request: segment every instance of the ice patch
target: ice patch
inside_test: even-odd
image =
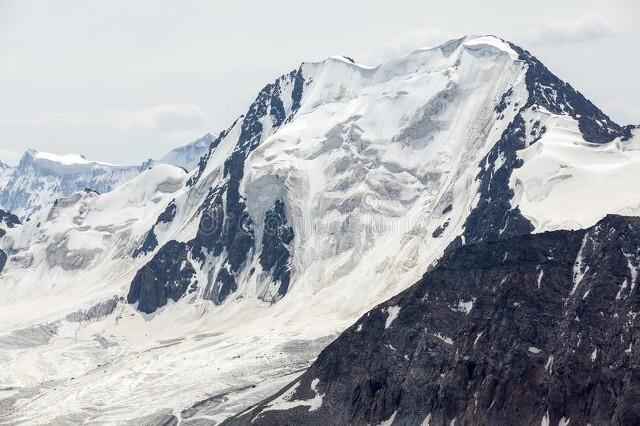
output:
[[[310,411],[314,411],[321,407],[322,405],[324,395],[319,393],[316,388],[319,383],[319,379],[315,378],[311,384],[311,389],[315,394],[314,398],[307,400],[292,400],[293,396],[300,384],[298,381],[295,385],[282,395],[267,405],[261,412],[270,411],[288,410],[300,406],[308,406]]]
[[[550,355],[545,365],[545,369],[549,374],[552,370],[554,358],[553,355]]]
[[[537,288],[540,289],[541,287],[542,280],[544,275],[544,270],[540,268],[539,267],[539,272],[537,278]]]
[[[474,297],[473,299],[468,301],[464,301],[460,300],[457,305],[450,309],[456,312],[462,312],[466,314],[469,314],[473,307],[476,299]]]
[[[543,417],[541,421],[541,426],[550,426],[550,420],[548,410]]]
[[[616,300],[620,300],[623,292],[627,287],[628,285],[628,279],[625,278],[619,290],[616,295]]]
[[[573,269],[573,286],[570,292],[570,295],[573,295],[577,289],[589,268],[587,265],[583,270],[582,259],[582,254],[585,246],[588,239],[588,234],[583,237],[582,243],[576,258]]]
[[[385,329],[388,329],[397,317],[399,313],[401,308],[398,306],[391,306],[393,307],[388,307],[387,310],[388,315],[385,324]]]
[[[397,411],[395,411],[390,418],[380,423],[379,426],[391,426],[393,423],[397,414]]]
[[[453,340],[450,338],[446,336],[439,333],[433,333],[433,336],[439,339],[445,343],[449,345],[453,345]]]
[[[481,333],[478,333],[474,341],[474,347],[476,346],[480,338],[482,337],[483,333],[484,332],[479,332]]]
[[[636,268],[631,262],[630,258],[633,256],[629,255],[626,255],[628,254],[623,253],[627,259],[627,262],[631,277],[631,288],[630,292],[633,292],[637,282],[637,278],[638,272]]]
[[[429,413],[425,419],[423,421],[421,425],[422,426],[430,426],[431,417],[432,417],[431,413]]]

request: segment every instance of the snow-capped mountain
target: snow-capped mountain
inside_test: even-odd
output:
[[[137,175],[142,171],[155,164],[171,164],[190,170],[196,167],[201,156],[207,152],[214,136],[207,134],[197,140],[168,152],[160,160],[149,160],[139,165],[131,166],[116,165],[97,161],[90,161],[77,154],[60,155],[30,149],[24,153],[17,167],[13,168],[0,162],[0,207],[17,215],[24,221],[36,212],[49,209],[56,200],[88,189],[101,193],[108,192],[117,186]]]
[[[98,192],[107,192],[120,183],[138,174],[143,166],[122,166],[87,160],[82,156],[75,154],[59,155],[27,149],[23,155],[17,167],[11,171],[6,182],[0,192],[0,206],[25,220],[36,212],[48,209],[56,199],[87,189],[94,190]]]
[[[640,149],[636,128],[619,126],[527,52],[494,36],[466,37],[367,68],[342,56],[303,65],[264,87],[245,113],[214,139],[194,171],[160,164],[102,195],[88,190],[58,201],[50,212],[38,211],[29,222],[8,231],[0,242],[9,259],[0,278],[0,382],[8,384],[0,396],[11,423],[39,421],[108,422],[219,421],[261,400],[300,374],[332,339],[370,309],[418,281],[429,265],[462,245],[549,230],[592,226],[608,213],[639,213]]]
[[[640,218],[609,216],[586,230],[558,231],[466,246],[446,256],[414,286],[366,314],[340,336],[299,379],[253,409],[228,422],[233,425],[334,424],[444,425],[449,424],[640,424],[637,381],[640,290],[637,283],[640,260]]]
[[[209,133],[207,133],[202,137],[190,143],[171,150],[155,163],[170,164],[183,168],[188,171],[190,171],[197,167],[202,156],[208,153],[211,143],[215,140],[215,136]]]

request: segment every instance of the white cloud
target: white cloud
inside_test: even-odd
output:
[[[527,43],[537,45],[553,45],[581,43],[600,40],[614,35],[615,33],[611,25],[601,17],[593,14],[574,17],[563,19],[548,19],[540,22],[524,34],[524,38]]]
[[[126,118],[130,126],[143,129],[154,130],[165,132],[177,132],[198,129],[203,129],[208,126],[210,119],[205,111],[195,105],[177,104],[162,104],[146,109],[134,111]]]
[[[127,110],[98,110],[86,112],[82,111],[66,112],[47,112],[35,114],[30,116],[18,115],[10,115],[0,116],[0,125],[15,126],[87,129],[110,128],[124,130],[156,131],[166,133],[175,133],[184,131],[208,129],[211,121],[207,113],[201,108],[195,105],[187,104],[161,104],[147,108]]]
[[[423,28],[405,31],[397,36],[391,38],[386,42],[365,54],[363,59],[371,64],[376,64],[388,59],[408,54],[420,48],[428,48],[437,46],[447,41],[461,36],[435,27]]]
[[[25,114],[20,111],[0,114],[0,132],[4,141],[10,139],[8,135],[12,135],[10,149],[0,141],[0,160],[12,165],[17,164],[23,150],[31,148],[62,154],[72,152],[85,154],[90,158],[117,163],[130,164],[151,157],[158,157],[171,148],[191,141],[207,132],[215,131],[212,121],[207,113],[195,104],[159,104],[148,108],[128,109],[95,109],[47,112]]]

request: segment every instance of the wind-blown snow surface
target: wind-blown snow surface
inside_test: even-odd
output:
[[[435,49],[421,50],[371,69],[340,57],[305,65],[265,87],[249,110],[215,140],[197,168],[188,174],[175,167],[158,165],[106,194],[83,192],[59,201],[50,212],[42,211],[28,223],[8,232],[0,245],[10,257],[0,279],[0,404],[8,423],[87,422],[117,423],[167,418],[220,420],[241,410],[281,387],[306,368],[326,343],[368,309],[414,283],[462,231],[481,197],[480,185],[491,181],[492,173],[479,173],[499,141],[511,151],[526,156],[512,202],[522,204],[523,214],[536,224],[544,219],[524,202],[532,181],[526,170],[536,167],[535,142],[543,132],[535,131],[532,93],[526,70],[531,66],[513,47],[493,36],[455,40]],[[618,137],[613,143],[629,157],[636,142]],[[550,138],[561,114],[549,114],[544,121]],[[584,149],[606,162],[605,148],[585,145]],[[497,170],[510,163],[502,150],[492,165]],[[542,210],[551,211],[565,200],[550,198]],[[591,201],[606,211],[606,198]],[[223,217],[226,236],[216,227]],[[517,126],[528,125],[526,134]]]
[[[547,131],[536,143],[517,154],[525,162],[522,167],[514,170],[510,183],[516,194],[513,203],[518,205],[523,214],[534,224],[537,232],[559,229],[578,229],[592,226],[609,212],[624,215],[637,215],[640,211],[640,138],[636,135],[633,139],[623,142],[617,139],[605,144],[594,144],[586,142],[579,131],[577,122],[569,116],[556,116],[540,110],[538,114],[546,123]]]

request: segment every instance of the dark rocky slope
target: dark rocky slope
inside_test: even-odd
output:
[[[640,219],[610,215],[588,230],[552,232],[466,246],[449,253],[414,286],[369,312],[322,352],[314,364],[296,381],[257,406],[229,420],[225,424],[287,425],[378,424],[412,425],[471,424],[553,424],[569,420],[571,424],[640,424],[640,331],[639,324],[640,292],[637,287],[637,273],[640,262]]]
[[[19,218],[11,213],[0,209],[0,239],[7,233],[5,229],[9,228],[13,228],[21,224]],[[0,250],[0,273],[4,268],[8,258],[7,254],[2,250]]]
[[[156,256],[135,274],[126,299],[131,304],[138,303],[137,309],[146,313],[152,313],[158,308],[166,305],[169,299],[176,301],[186,293],[195,291],[196,285],[194,278],[196,274],[186,254],[185,243],[170,241],[162,247]]]
[[[0,209],[0,236],[4,235],[5,231],[1,229],[4,227],[9,228],[14,228],[21,224],[19,218],[15,215],[9,212]]]

